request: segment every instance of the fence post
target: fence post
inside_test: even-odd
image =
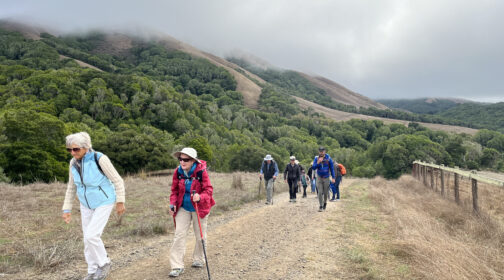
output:
[[[440,174],[441,188],[441,192],[442,196],[445,196],[444,181],[444,170],[442,169],[440,169]]]
[[[430,181],[431,181],[430,183],[431,189],[434,189],[434,168],[432,167],[430,168],[431,176]]]
[[[427,174],[427,167],[425,166],[422,167],[423,171],[423,182],[426,187],[427,183],[426,178],[427,175],[426,172]]]
[[[476,214],[477,213],[479,212],[478,197],[478,192],[477,181],[476,179],[472,179],[472,188],[473,206],[473,210]]]
[[[454,185],[455,201],[458,204],[460,204],[460,200],[459,187],[459,175],[456,173],[454,173]]]

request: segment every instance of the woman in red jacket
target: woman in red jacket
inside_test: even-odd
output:
[[[172,270],[168,276],[177,277],[184,271],[184,259],[186,244],[186,238],[189,228],[192,222],[196,239],[192,266],[199,268],[203,267],[205,263],[204,258],[204,254],[202,246],[200,232],[194,204],[197,203],[204,238],[206,243],[206,232],[208,216],[211,208],[215,203],[213,196],[213,188],[210,182],[208,174],[206,170],[206,162],[198,159],[196,150],[192,148],[184,148],[183,150],[172,155],[179,160],[180,164],[174,172],[170,198],[170,214],[175,217],[176,225],[174,240],[170,253],[170,261]]]

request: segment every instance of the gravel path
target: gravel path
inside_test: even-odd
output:
[[[334,238],[329,238],[327,223],[329,219],[334,220],[338,215],[338,210],[343,202],[328,203],[326,212],[318,212],[318,201],[315,194],[308,194],[308,198],[298,198],[296,203],[288,203],[288,193],[278,194],[274,199],[275,204],[270,206],[255,202],[245,205],[242,209],[217,217],[210,216],[207,251],[212,279],[339,279],[352,277],[337,274],[339,270],[337,259],[341,257],[341,241]],[[157,240],[149,247],[163,248],[152,252],[145,257],[115,268],[109,279],[166,279],[170,270],[168,257],[172,234]],[[185,259],[186,271],[177,279],[206,279],[206,269],[196,269],[190,267],[195,239],[188,238],[187,250]]]

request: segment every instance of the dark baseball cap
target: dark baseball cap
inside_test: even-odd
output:
[[[321,146],[320,146],[318,150],[321,151],[325,151],[326,150],[325,147]]]

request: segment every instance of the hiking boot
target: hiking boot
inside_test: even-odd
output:
[[[111,267],[111,263],[108,263],[102,266],[103,267],[98,267],[98,268],[94,275],[93,280],[102,280],[106,278],[110,272]]]
[[[91,274],[87,274],[87,276],[81,280],[92,280],[95,274],[93,273]]]
[[[327,203],[324,203],[323,208],[323,210],[325,210],[327,205]]]
[[[323,212],[323,207],[321,206],[318,211],[319,212]]]
[[[204,265],[202,262],[198,261],[194,261],[191,266],[197,268],[202,268]]]
[[[172,269],[172,270],[169,274],[170,277],[177,277],[181,274],[183,273],[184,269],[182,268],[174,268],[176,269]]]
[[[267,201],[267,202],[264,203],[267,205],[269,205],[271,203]]]

